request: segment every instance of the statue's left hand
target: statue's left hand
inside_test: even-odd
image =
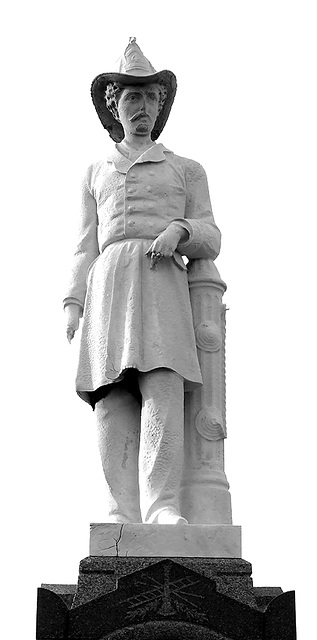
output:
[[[79,324],[79,320],[82,314],[82,310],[79,304],[70,303],[65,307],[66,321],[66,331],[67,339],[70,344],[77,330],[78,330]]]
[[[150,256],[151,260],[150,268],[153,268],[160,259],[172,256],[176,249],[180,241],[185,241],[188,237],[188,232],[180,225],[176,223],[171,223],[153,242],[146,253],[146,255]]]

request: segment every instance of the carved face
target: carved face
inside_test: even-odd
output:
[[[125,135],[130,134],[143,136],[147,136],[151,133],[158,115],[160,98],[160,90],[158,84],[148,84],[150,85],[130,86],[125,87],[120,96],[118,104],[118,109],[119,119],[124,129]]]

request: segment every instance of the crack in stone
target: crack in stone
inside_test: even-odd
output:
[[[119,544],[122,537],[123,531],[123,524],[121,524],[120,528],[119,535],[118,539],[114,538],[116,551],[116,557],[120,556],[119,555]]]
[[[99,545],[102,551],[108,550],[113,548],[115,545],[111,545],[107,547],[102,547],[104,546]]]

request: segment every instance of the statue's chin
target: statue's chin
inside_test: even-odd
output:
[[[136,133],[141,134],[145,134],[149,133],[149,127],[147,123],[139,123],[136,128]]]

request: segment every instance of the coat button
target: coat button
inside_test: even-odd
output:
[[[152,176],[156,175],[155,174],[155,172],[151,170],[150,172],[149,170],[149,175]]]
[[[134,211],[134,207],[130,205],[127,207],[127,212],[130,213],[133,211]]]

